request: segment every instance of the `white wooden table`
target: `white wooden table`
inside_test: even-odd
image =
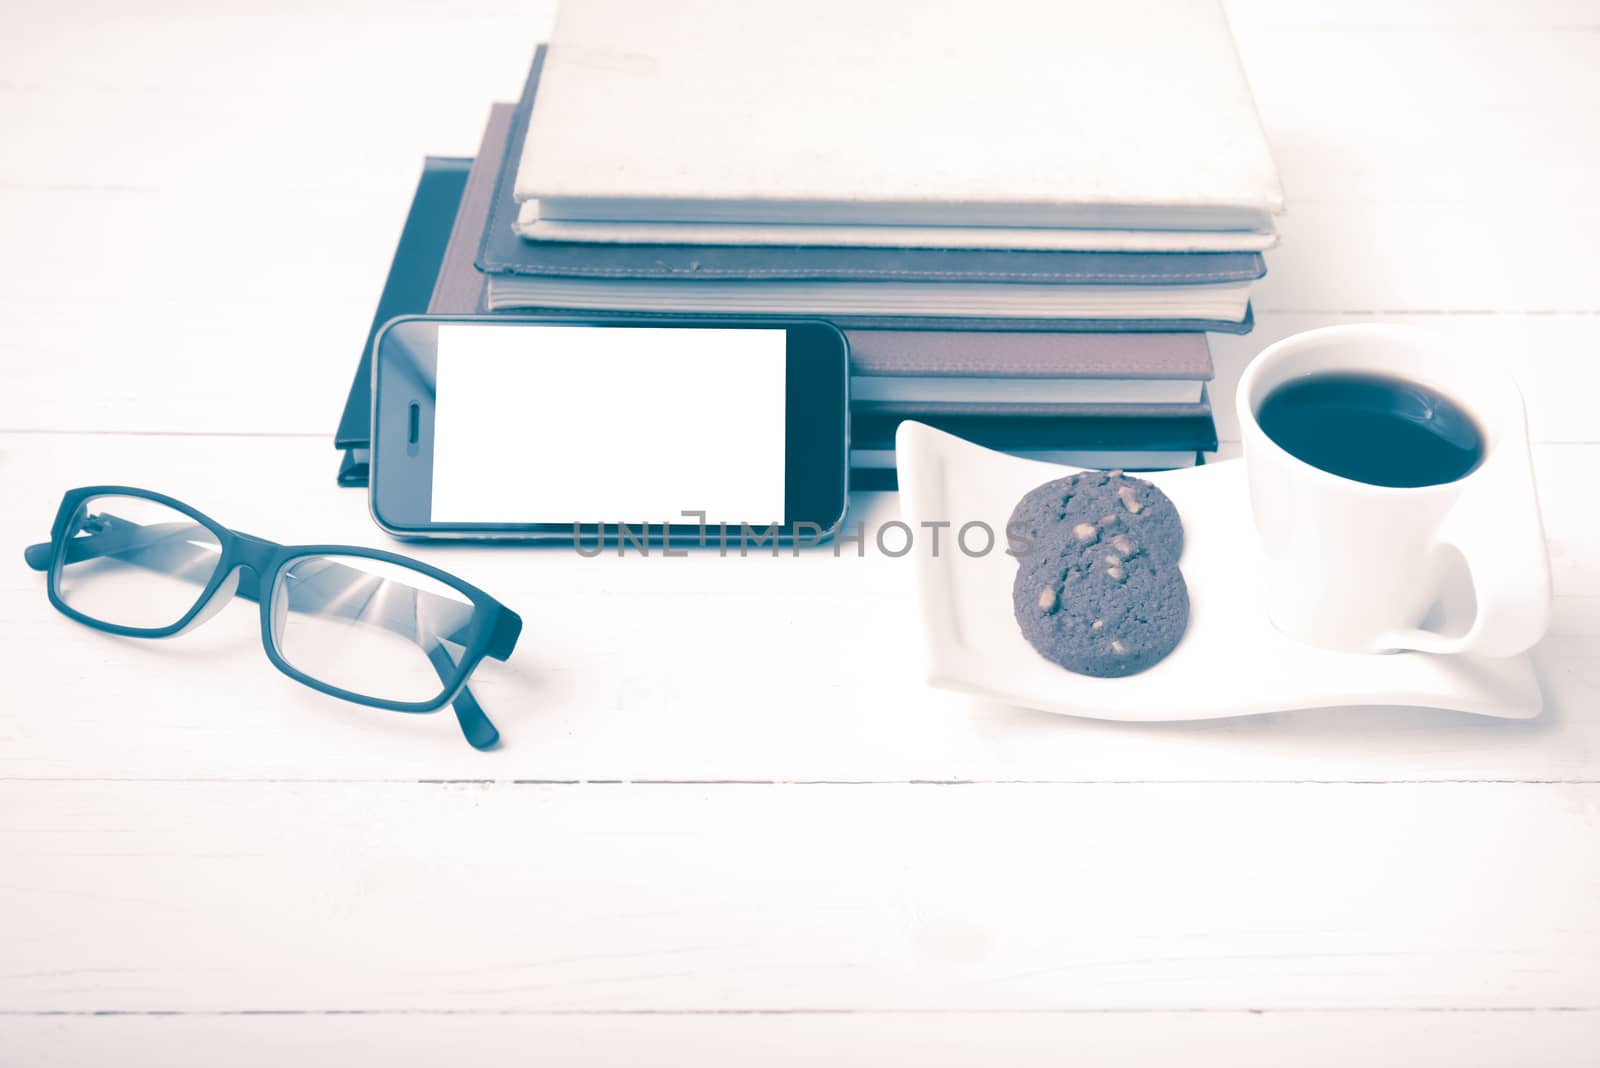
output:
[[[1157,727],[1075,721],[973,702],[924,688],[908,559],[580,559],[566,551],[423,549],[427,558],[500,595],[527,621],[519,653],[474,683],[506,738],[498,753],[470,751],[448,714],[422,719],[362,711],[297,687],[261,656],[253,611],[237,605],[182,641],[146,644],[91,632],[55,614],[20,549],[44,536],[62,490],[86,482],[130,482],[178,495],[237,527],[279,539],[385,545],[359,493],[335,488],[330,433],[424,152],[471,154],[490,100],[513,97],[549,7],[487,0],[456,16],[445,3],[297,0],[267,14],[181,0],[97,1],[0,12],[0,786],[0,1064],[443,1064],[512,1056],[554,1064],[1351,1064],[1600,1064],[1600,546],[1596,542],[1600,372],[1600,11],[1592,0],[1236,0],[1229,8],[1292,205],[1247,338],[1216,338],[1220,434],[1235,440],[1231,383],[1266,342],[1313,325],[1371,319],[1421,323],[1499,352],[1527,394],[1557,591],[1554,630],[1536,652],[1549,709],[1533,723],[1374,708]],[[893,517],[894,497],[862,495],[856,516]]]

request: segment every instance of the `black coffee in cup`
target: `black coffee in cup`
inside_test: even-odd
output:
[[[1256,416],[1260,427],[1276,444],[1305,463],[1346,478],[1378,486],[1410,488],[1449,483],[1467,475],[1481,462],[1485,450],[1484,435],[1472,417],[1447,397],[1423,385],[1393,377],[1345,373],[1324,373],[1291,380],[1267,395]]]

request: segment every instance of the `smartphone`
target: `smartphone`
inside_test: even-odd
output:
[[[842,332],[822,321],[705,322],[427,315],[400,317],[384,325],[374,343],[370,511],[380,528],[404,538],[500,538],[551,541],[730,544],[733,538],[821,540],[835,532],[845,512],[848,474],[848,347]]]

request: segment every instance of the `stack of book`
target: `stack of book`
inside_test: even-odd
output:
[[[549,45],[539,47],[519,103],[494,105],[479,152],[466,171],[426,308],[431,312],[740,318],[823,317],[844,329],[852,351],[852,484],[892,486],[894,427],[913,417],[993,447],[1079,465],[1145,469],[1190,465],[1216,442],[1206,384],[1213,372],[1205,332],[1248,332],[1250,286],[1266,272],[1261,251],[1274,243],[1282,193],[1224,17],[1215,0],[1006,0],[907,7],[896,0],[822,0],[795,6],[732,0],[563,0]]]

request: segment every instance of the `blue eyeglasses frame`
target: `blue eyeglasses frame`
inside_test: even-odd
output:
[[[451,704],[467,742],[481,750],[495,746],[500,735],[468,688],[469,677],[485,656],[504,662],[513,652],[523,625],[519,615],[479,588],[424,562],[394,553],[356,546],[331,544],[284,545],[228,528],[190,505],[166,495],[137,487],[102,485],[67,490],[53,522],[49,541],[27,547],[23,557],[30,568],[47,573],[47,597],[57,611],[93,629],[129,637],[156,639],[174,637],[208,619],[234,595],[259,603],[262,643],[268,660],[283,674],[315,690],[360,705],[407,713],[429,713]],[[436,641],[427,655],[441,683],[441,693],[431,700],[412,702],[387,700],[329,685],[296,669],[281,656],[272,637],[271,593],[284,567],[298,558],[326,555],[365,558],[411,569],[461,592],[474,607],[466,626],[446,638],[464,650],[457,660]],[[153,628],[129,627],[92,618],[67,605],[60,594],[59,579],[70,548],[83,553],[98,535],[74,539],[69,530],[78,509],[88,499],[104,496],[124,496],[152,501],[187,516],[217,537],[221,553],[214,571],[188,612],[172,625]],[[144,530],[140,525],[120,520],[124,529]],[[245,571],[254,578],[249,584],[243,580]]]

